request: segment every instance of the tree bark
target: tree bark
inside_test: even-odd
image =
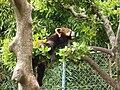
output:
[[[39,86],[33,74],[32,63],[32,47],[33,49],[32,40],[32,20],[31,15],[32,9],[31,5],[26,1],[28,0],[12,0],[12,4],[15,14],[16,18],[17,28],[15,39],[13,40],[9,46],[9,50],[15,53],[17,57],[17,63],[13,73],[12,80],[16,83],[18,83],[18,90],[39,90]]]
[[[95,46],[89,46],[95,51],[100,51],[110,55],[112,58],[114,55],[111,49],[104,48]]]
[[[119,89],[120,90],[120,13],[119,16],[119,24],[116,37],[116,43],[114,48],[115,58],[117,69],[117,79],[118,85],[117,85]]]

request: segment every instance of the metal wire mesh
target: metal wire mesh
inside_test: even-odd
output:
[[[99,74],[90,67],[90,65],[85,62],[80,62],[80,63],[76,65],[71,62],[67,61],[66,64],[66,80],[65,84],[66,84],[65,90],[112,90],[112,88]],[[62,87],[62,63],[58,62],[54,62],[53,64],[49,65],[49,66],[46,70],[43,82],[44,85],[41,88],[41,90],[62,90],[61,85]],[[100,53],[96,53],[98,54],[93,54],[89,56],[106,72],[113,78],[115,79],[116,77],[116,72],[115,63],[111,63],[111,61],[109,61],[108,56],[106,54]]]

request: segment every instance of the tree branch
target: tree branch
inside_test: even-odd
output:
[[[120,14],[119,17],[119,23],[117,32],[116,39],[116,43],[117,41],[120,46]]]
[[[98,51],[104,52],[104,53],[108,54],[113,57],[114,55],[112,51],[112,50],[100,47],[94,46],[90,46],[93,50]]]
[[[74,6],[70,6],[69,8],[74,16],[78,17],[79,18],[83,18],[87,19],[87,15],[86,15],[83,13],[76,13],[74,9],[75,6],[73,5]]]
[[[90,66],[96,71],[100,74],[100,76],[104,78],[112,87],[117,88],[116,85],[115,79],[114,81],[106,72],[104,72],[92,59],[87,56],[86,56],[82,58],[82,60],[87,62],[87,64],[88,62]]]
[[[116,70],[117,68],[117,77],[118,87],[120,90],[120,12],[119,14],[119,24],[116,37],[116,42],[115,46],[113,50],[116,55],[115,58],[116,63],[117,67]]]
[[[101,14],[101,17],[104,22],[104,24],[105,30],[110,41],[111,46],[112,44],[112,49],[114,47],[115,43],[115,35],[110,24],[110,22],[106,16],[105,16],[101,13],[100,15],[99,13],[99,17]]]
[[[96,7],[98,6],[94,6],[92,2],[90,1],[92,0],[89,0],[89,4],[91,5],[91,9],[93,13],[94,14],[95,14],[104,21],[104,24],[105,30],[109,39],[111,46],[112,44],[112,49],[114,47],[115,43],[115,35],[113,31],[111,24],[110,26],[110,22],[107,17],[107,15],[106,17],[103,13],[99,12],[98,8]]]

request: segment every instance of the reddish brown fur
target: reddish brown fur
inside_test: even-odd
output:
[[[38,45],[43,45],[44,43],[44,41],[42,40],[38,40]]]
[[[64,28],[56,28],[55,31],[55,33],[48,38],[46,42],[45,42],[42,40],[38,40],[38,44],[40,45],[44,45],[50,47],[51,47],[51,49],[48,53],[50,54],[51,58],[50,62],[51,60],[51,62],[55,60],[55,54],[54,49],[59,46],[64,46],[68,44],[69,40],[73,39],[70,37],[74,37],[74,32],[70,30],[72,29]],[[33,66],[33,68],[34,70],[36,66],[37,67],[37,71],[36,76],[38,77],[36,77],[40,86],[42,86],[42,80],[44,75],[45,67],[45,63],[37,63],[40,62],[39,59],[39,55],[37,56],[33,59],[33,64],[32,62]]]

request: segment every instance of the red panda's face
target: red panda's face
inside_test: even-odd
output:
[[[74,39],[75,35],[75,32],[68,28],[57,28],[55,29],[56,35],[57,33],[60,38],[62,34],[63,35],[64,35],[70,38],[70,39]]]

